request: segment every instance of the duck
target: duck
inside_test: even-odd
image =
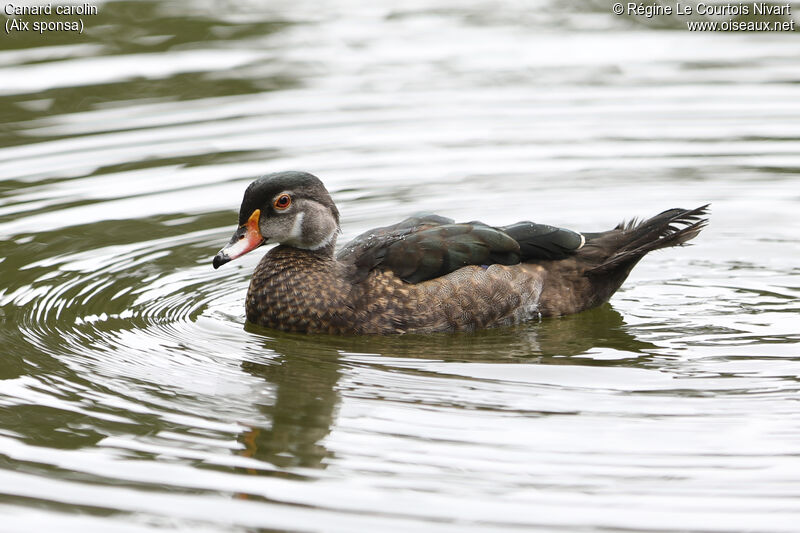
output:
[[[277,243],[262,257],[251,277],[245,302],[246,322],[268,328],[297,333],[347,335],[421,334],[474,330],[511,325],[584,311],[606,303],[622,284],[636,264],[650,251],[687,244],[707,225],[708,204],[694,209],[669,209],[647,220],[623,222],[608,231],[588,233],[527,221],[496,227],[477,221],[462,223],[434,214],[418,214],[394,224],[365,231],[336,251],[337,238],[341,231],[339,211],[322,181],[308,172],[286,171],[260,176],[247,187],[239,210],[237,230],[212,261],[215,269],[262,246]]]

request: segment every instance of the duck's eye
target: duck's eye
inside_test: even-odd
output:
[[[288,208],[291,204],[291,197],[287,194],[282,194],[276,198],[273,203],[274,207],[278,210],[284,210]]]

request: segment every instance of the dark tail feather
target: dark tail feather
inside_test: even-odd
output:
[[[708,213],[709,204],[691,210],[679,209],[670,209],[640,223],[635,220],[621,224],[615,229],[622,231],[619,235],[622,245],[601,264],[587,271],[586,276],[597,276],[616,271],[627,273],[644,255],[651,251],[676,246],[680,246],[697,236],[702,229],[707,225],[708,220],[702,217]]]

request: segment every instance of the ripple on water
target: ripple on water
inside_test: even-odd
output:
[[[789,531],[796,512],[796,441],[794,401],[798,392],[791,326],[796,290],[790,286],[793,271],[697,259],[689,262],[691,274],[705,273],[702,282],[682,272],[685,261],[659,256],[615,298],[615,305],[576,316],[476,334],[382,339],[311,338],[243,327],[243,297],[256,256],[218,272],[208,262],[231,230],[227,216],[168,218],[152,229],[152,239],[111,238],[112,243],[81,251],[52,242],[49,256],[8,259],[20,269],[16,287],[0,296],[0,307],[13,310],[23,341],[51,358],[45,367],[2,383],[3,406],[38,421],[45,409],[57,436],[44,439],[15,424],[6,424],[0,442],[4,455],[25,468],[0,475],[18,498],[35,498],[88,510],[97,506],[118,513],[195,521],[207,526],[271,527],[329,519],[332,531],[357,528],[457,530],[453,520],[495,528],[604,527],[650,529],[655,520],[667,520],[673,529],[704,529],[721,511],[729,518],[711,529],[724,532],[736,524],[756,528],[769,513],[771,530]],[[756,357],[773,335],[787,347]],[[749,281],[730,285],[730,273],[750,270]],[[50,237],[36,234],[31,242],[47,242]],[[79,239],[80,227],[65,236]],[[581,506],[580,517],[566,511]]]

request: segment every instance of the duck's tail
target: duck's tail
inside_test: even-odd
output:
[[[644,221],[623,222],[612,230],[596,233],[582,233],[586,243],[569,258],[538,263],[547,271],[547,279],[539,301],[540,311],[544,316],[554,316],[573,313],[598,306],[607,301],[623,283],[635,265],[650,251],[684,244],[698,235],[707,223],[708,204],[692,210],[671,209]]]
[[[623,280],[642,257],[651,251],[670,247],[683,245],[698,235],[708,222],[708,218],[703,218],[708,212],[709,203],[705,205],[691,210],[677,208],[668,210],[642,222],[635,220],[621,223],[613,231],[596,234],[585,234],[587,240],[586,247],[597,247],[611,252],[596,266],[585,271],[585,275],[591,278],[602,276],[622,276]]]

